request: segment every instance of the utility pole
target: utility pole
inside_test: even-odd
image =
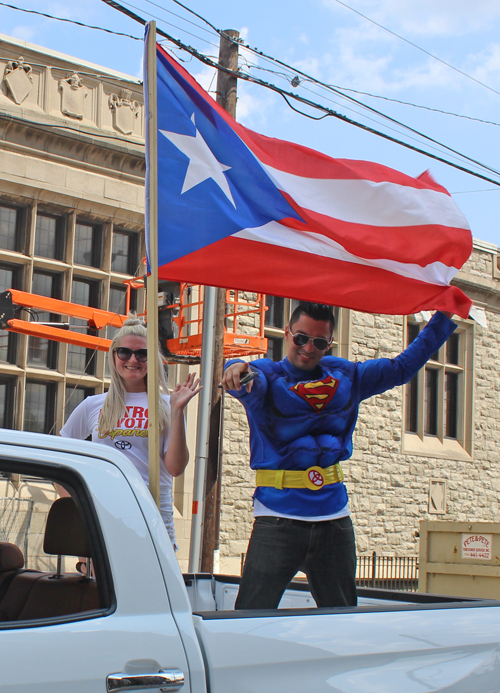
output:
[[[217,289],[216,306],[215,337],[211,408],[209,430],[209,442],[206,477],[201,565],[202,572],[213,573],[214,561],[214,553],[219,547],[220,492],[221,460],[221,452],[223,432],[223,393],[219,387],[223,374],[224,317],[226,310],[226,289]],[[237,88],[237,77],[227,72],[219,70],[217,82],[217,101],[234,119],[236,116]],[[230,38],[221,35],[219,53],[219,64],[235,72],[238,70],[238,46],[239,32],[235,30],[227,30],[223,33]]]

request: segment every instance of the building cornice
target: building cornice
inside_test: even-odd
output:
[[[130,142],[118,137],[96,137],[95,133],[81,129],[69,129],[56,123],[52,127],[45,122],[27,121],[0,111],[0,149],[15,152],[26,156],[56,163],[70,165],[75,168],[109,176],[138,184],[144,184],[145,170],[145,156],[144,145]]]

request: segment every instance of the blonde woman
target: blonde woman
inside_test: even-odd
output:
[[[108,393],[87,397],[72,413],[60,432],[60,436],[81,439],[91,436],[93,442],[99,442],[122,451],[134,464],[147,484],[149,476],[148,463],[148,426],[147,365],[148,361],[147,332],[145,324],[139,318],[129,318],[115,335],[110,347],[109,358],[111,381]],[[177,550],[173,518],[172,493],[172,478],[182,474],[188,462],[188,451],[185,432],[184,410],[189,401],[200,391],[200,380],[192,373],[169,394],[160,349],[153,349],[151,356],[160,360],[159,374],[160,480],[160,511],[173,545]]]

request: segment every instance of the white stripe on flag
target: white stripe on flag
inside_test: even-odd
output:
[[[455,228],[469,229],[469,225],[452,198],[444,193],[428,189],[420,189],[389,182],[374,182],[367,180],[347,180],[307,178],[284,172],[266,165],[261,164],[279,189],[292,197],[299,206],[307,210],[348,222],[372,226],[395,227],[430,225],[439,225]]]
[[[348,252],[339,244],[325,236],[315,233],[291,229],[273,221],[261,227],[242,230],[232,235],[240,238],[286,248],[314,255],[335,259],[346,262],[373,267],[389,271],[399,275],[427,283],[447,286],[458,271],[455,267],[449,267],[440,262],[434,262],[424,267],[415,264],[398,262],[386,259],[367,259],[356,256]]]

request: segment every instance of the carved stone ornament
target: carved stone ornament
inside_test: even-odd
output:
[[[61,112],[66,116],[80,120],[84,118],[84,101],[88,94],[88,90],[83,85],[83,80],[76,72],[64,79],[59,80],[59,89],[61,92]]]
[[[128,90],[122,90],[120,98],[117,94],[111,94],[109,98],[109,105],[114,114],[114,128],[126,135],[133,133],[134,121],[138,116],[140,105],[137,101],[131,100],[132,92]]]
[[[16,104],[20,104],[24,101],[31,91],[33,87],[33,81],[31,75],[32,67],[24,62],[24,58],[19,56],[18,60],[8,61],[4,75],[4,81],[12,97]]]

